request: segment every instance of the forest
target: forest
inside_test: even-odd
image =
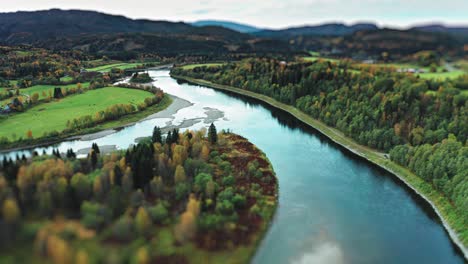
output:
[[[397,72],[393,69],[357,64],[347,60],[329,61],[319,60],[312,62],[289,62],[258,58],[252,58],[239,62],[207,67],[203,66],[191,69],[179,67],[172,70],[173,76],[185,76],[239,88],[266,95],[286,104],[292,105],[316,119],[323,121],[326,125],[337,128],[358,143],[390,154],[391,160],[409,169],[429,183],[453,203],[462,217],[458,220],[463,227],[468,225],[468,150],[467,142],[468,130],[468,74],[452,80],[434,80],[422,79],[410,74]]]
[[[33,158],[4,159],[0,164],[0,200],[2,217],[0,224],[0,254],[7,263],[100,263],[209,263],[244,263],[249,260],[273,216],[277,202],[277,180],[269,161],[261,151],[241,136],[225,131],[218,133],[213,123],[208,130],[180,132],[176,129],[163,136],[159,127],[154,128],[153,135],[133,147],[107,155],[102,155],[97,144],[93,144],[87,158],[77,158],[72,149],[63,154],[54,150],[53,155],[34,153]]]

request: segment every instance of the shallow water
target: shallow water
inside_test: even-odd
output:
[[[169,77],[168,71],[153,71],[149,73],[156,79],[155,84],[166,92],[190,101],[193,105],[178,111],[172,118],[146,120],[121,130],[116,133],[91,141],[66,141],[55,146],[64,153],[69,147],[75,150],[89,147],[93,141],[101,145],[115,145],[119,148],[127,148],[137,138],[150,135],[155,125],[165,126],[168,121],[178,125],[185,120],[206,117],[206,106],[224,112],[224,116],[214,121],[218,129],[229,129],[247,138],[265,152],[277,173],[280,189],[279,208],[272,224],[252,263],[308,263],[355,264],[415,263],[436,264],[464,263],[464,259],[456,249],[430,207],[387,173],[357,158],[338,147],[311,129],[297,122],[289,115],[245,98],[194,85],[182,84]],[[201,120],[189,128],[196,129],[209,126]],[[18,153],[14,152],[7,154],[14,156]]]

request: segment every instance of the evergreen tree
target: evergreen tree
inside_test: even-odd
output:
[[[172,142],[172,133],[173,132],[169,131],[166,137],[166,144],[170,145]]]
[[[217,131],[215,125],[212,123],[209,128],[208,135],[209,140],[211,144],[216,144],[217,142]]]
[[[174,128],[172,132],[171,144],[174,143],[178,143],[179,137],[179,129],[175,128]]]
[[[90,158],[93,168],[96,168],[98,158],[96,153],[93,149],[92,151],[91,149]]]
[[[72,149],[68,149],[67,152],[66,157],[70,159],[72,159],[76,158],[76,155]]]
[[[96,151],[96,154],[100,154],[100,150],[97,144],[95,143],[92,144],[92,149],[93,149],[95,153]]]
[[[155,126],[153,130],[152,141],[154,143],[161,143],[162,145],[162,140],[161,129],[157,126]]]
[[[123,174],[119,166],[117,165],[115,165],[114,168],[114,178],[115,176],[114,181],[115,185],[120,186],[122,185],[122,182]]]

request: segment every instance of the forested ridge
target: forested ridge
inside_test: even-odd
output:
[[[337,128],[360,144],[389,153],[392,160],[406,167],[429,183],[453,203],[460,216],[457,220],[463,226],[468,226],[468,148],[467,144],[468,126],[468,75],[456,79],[443,81],[424,80],[412,75],[394,72],[394,70],[356,64],[349,61],[330,62],[326,61],[287,63],[269,59],[251,59],[212,67],[196,67],[192,69],[174,68],[172,74],[210,81],[214,83],[236,87],[269,96],[283,103],[289,104],[333,127]]]
[[[218,134],[213,123],[208,130],[180,132],[176,129],[163,136],[160,128],[155,126],[152,137],[127,150],[102,155],[97,144],[93,144],[86,159],[78,159],[72,149],[64,154],[54,150],[52,155],[34,153],[33,158],[4,159],[0,164],[0,202],[1,208],[0,229],[0,258],[8,263],[216,263],[227,259],[229,263],[247,263],[271,220],[277,203],[277,181],[273,170],[268,160],[261,151],[243,137],[224,131]]]

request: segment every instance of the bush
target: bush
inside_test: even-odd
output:
[[[235,178],[231,175],[228,176],[223,178],[222,181],[223,186],[233,186],[235,183]]]
[[[239,194],[236,194],[233,198],[232,200],[234,204],[235,207],[238,208],[243,208],[246,204],[246,199],[243,195]]]
[[[131,218],[124,216],[119,219],[116,222],[112,227],[111,230],[113,238],[117,239],[121,241],[127,241],[131,239],[132,239],[134,233],[133,226],[133,222]]]
[[[216,211],[225,215],[229,215],[233,213],[234,211],[234,207],[232,203],[228,200],[221,200],[223,201],[219,201],[216,206]]]
[[[161,224],[165,223],[165,222],[169,215],[169,213],[165,206],[161,203],[156,204],[158,205],[149,208],[149,213],[153,221],[153,222]]]
[[[223,217],[221,215],[215,214],[204,214],[199,217],[198,223],[198,227],[203,231],[208,231],[219,230],[223,227],[224,223]]]
[[[178,183],[175,188],[175,199],[177,200],[181,200],[185,198],[186,198],[189,193],[189,187],[187,183]]]

